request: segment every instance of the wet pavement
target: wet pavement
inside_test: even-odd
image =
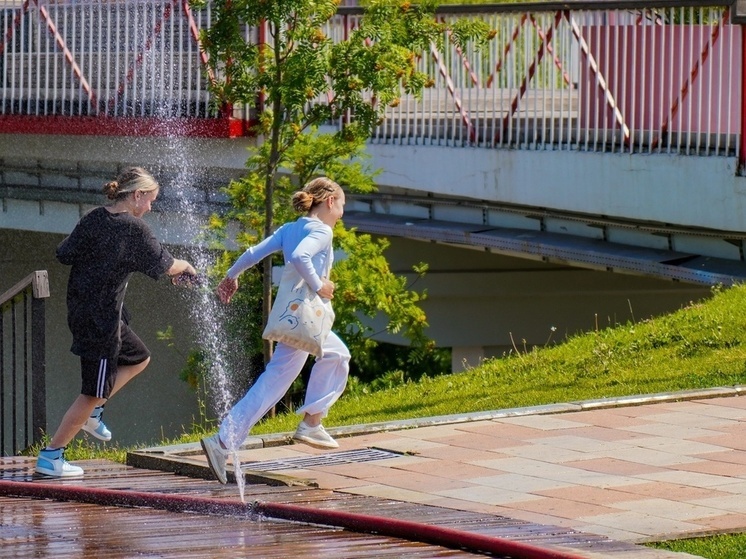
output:
[[[245,503],[236,496],[235,485],[223,486],[214,481],[131,467],[101,459],[75,461],[85,469],[85,477],[68,479],[52,478],[34,474],[35,457],[0,457],[0,544],[3,559],[47,558],[106,559],[234,559],[241,557],[276,559],[299,557],[310,559],[433,559],[437,558],[462,559],[485,557],[474,545],[479,544],[505,549],[498,536],[534,540],[555,548],[569,541],[582,543],[586,549],[616,550],[619,546],[605,541],[580,541],[571,533],[547,533],[539,528],[489,516],[439,509],[406,503],[383,503],[378,499],[297,486],[271,486],[255,483],[246,488]],[[439,527],[460,526],[457,537],[426,538],[394,533],[392,529],[350,529],[334,523],[314,522],[305,517],[310,512],[328,516],[328,511],[343,512],[356,509],[385,508],[387,517],[431,521],[436,518]],[[301,502],[304,519],[290,522],[278,514]],[[569,559],[585,559],[587,555],[573,555]],[[463,546],[463,538],[470,538],[470,547]],[[262,503],[261,511],[253,504]]]
[[[244,472],[253,480],[306,485],[345,493],[501,516],[534,523],[566,528],[632,544],[725,532],[739,532],[746,529],[746,401],[738,387],[593,401],[339,428],[326,427],[341,445],[337,451],[325,451],[290,442],[290,433],[248,438],[239,454]],[[145,449],[129,456],[133,464],[173,471],[207,469],[199,444]],[[638,557],[671,557],[669,553],[640,547]]]

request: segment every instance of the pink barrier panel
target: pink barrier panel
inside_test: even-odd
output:
[[[611,25],[582,27],[581,34],[599,70],[595,72],[588,56],[580,55],[579,107],[581,128],[620,129],[619,116],[631,131],[667,129],[674,132],[738,133],[740,119],[741,29],[727,24],[721,28],[706,25]],[[606,91],[598,84],[599,73],[607,87]],[[615,116],[611,104],[616,103],[619,112]]]

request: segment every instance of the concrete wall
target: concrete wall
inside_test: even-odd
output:
[[[0,154],[4,160],[42,159],[67,161],[72,170],[80,163],[106,161],[139,165],[149,168],[166,166],[195,173],[205,169],[243,169],[248,156],[246,148],[255,141],[249,138],[219,139],[164,137],[72,136],[19,134],[0,134]]]
[[[553,342],[561,342],[568,337],[584,331],[637,321],[679,309],[692,301],[700,300],[710,295],[709,288],[642,277],[565,267],[446,245],[390,238],[392,243],[387,253],[392,269],[398,273],[411,274],[412,265],[426,261],[431,269],[425,277],[412,285],[415,290],[427,290],[428,298],[423,304],[430,326],[428,333],[440,346],[453,348],[453,369],[477,365],[481,358],[501,355],[512,350],[514,343],[520,350]],[[395,337],[383,337],[391,341],[397,341]]]
[[[389,144],[372,144],[368,150],[372,156],[372,166],[384,170],[377,178],[378,184],[421,191],[437,195],[452,195],[488,201],[663,223],[740,232],[746,231],[746,177],[736,176],[736,158],[690,156],[593,153],[555,151],[501,150],[431,146],[400,146]],[[406,158],[400,155],[406,149]]]

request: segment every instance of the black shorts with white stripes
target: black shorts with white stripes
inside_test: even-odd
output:
[[[129,327],[126,323],[121,322],[121,347],[119,353],[116,357],[103,357],[96,359],[89,359],[81,358],[81,365],[82,385],[81,394],[98,398],[108,399],[116,379],[118,367],[136,365],[143,362],[150,357],[150,352],[147,347],[142,341]]]

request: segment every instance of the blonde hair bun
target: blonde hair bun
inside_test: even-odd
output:
[[[306,213],[314,206],[325,201],[328,198],[334,195],[342,189],[337,183],[326,177],[318,177],[308,182],[301,190],[294,193],[292,199],[293,208],[300,213]]]
[[[114,200],[124,198],[129,194],[136,191],[141,191],[146,192],[156,190],[160,188],[157,182],[149,172],[140,167],[130,167],[124,169],[119,175],[116,180],[106,183],[102,190],[108,198]]]

